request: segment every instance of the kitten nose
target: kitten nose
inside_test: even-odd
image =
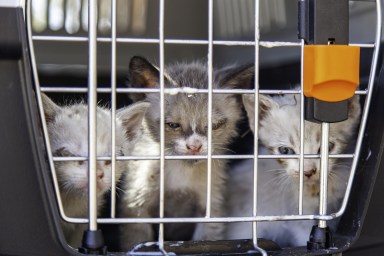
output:
[[[199,152],[202,146],[202,144],[192,144],[194,145],[187,144],[186,146],[188,150],[192,153],[196,153]]]
[[[316,169],[310,169],[312,170],[304,171],[304,175],[309,178],[316,173]]]
[[[99,170],[97,170],[97,177],[99,180],[103,179],[104,175],[104,172]]]

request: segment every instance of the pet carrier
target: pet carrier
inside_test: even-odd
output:
[[[246,254],[263,255],[320,255],[344,253],[348,255],[363,252],[372,255],[382,255],[384,234],[375,230],[382,230],[380,198],[383,188],[382,179],[383,157],[384,103],[380,99],[384,94],[383,60],[380,50],[381,41],[382,1],[310,0],[281,1],[235,0],[161,0],[157,1],[137,0],[101,0],[97,1],[77,0],[40,0],[22,1],[0,0],[0,71],[2,82],[0,97],[2,122],[0,127],[2,175],[0,190],[0,255],[72,255],[89,254],[126,255],[128,250],[122,250],[119,227],[129,224],[152,224],[157,236],[134,247],[129,253],[133,255],[191,254],[220,255]],[[296,103],[300,102],[300,151],[293,155],[260,153],[258,141],[259,117],[254,115],[255,137],[249,133],[247,120],[238,124],[238,129],[243,133],[229,147],[235,154],[215,154],[212,150],[213,123],[207,122],[208,149],[205,154],[189,156],[167,155],[165,147],[165,95],[185,94],[191,97],[195,94],[207,95],[207,118],[212,121],[215,95],[233,94],[254,96],[254,112],[259,113],[261,96],[266,95],[293,95]],[[212,171],[214,159],[229,159],[231,168],[243,159],[254,159],[255,163],[263,159],[296,159],[299,163],[298,207],[295,214],[260,214],[256,198],[262,191],[258,190],[259,166],[253,163],[252,195],[248,201],[252,207],[252,216],[213,216],[212,211]],[[132,98],[126,95],[159,94],[160,150],[158,155],[121,155],[116,148],[116,117],[122,113],[117,109],[130,105]],[[206,198],[204,215],[198,217],[170,217],[165,214],[165,161],[201,159],[206,160]],[[159,209],[155,218],[118,216],[118,200],[124,194],[118,190],[120,180],[114,178],[118,162],[138,161],[155,160],[159,162]],[[48,130],[44,93],[60,105],[70,105],[82,99],[88,106],[87,155],[54,154]],[[57,163],[72,162],[89,162],[87,214],[81,217],[67,216],[63,205]],[[170,241],[166,239],[166,224],[174,223],[252,223],[252,235],[249,239]],[[329,154],[329,124],[347,119],[349,105],[347,98],[359,94],[362,112],[356,141],[350,154]],[[308,234],[307,246],[281,247],[272,240],[257,236],[258,224],[298,220],[319,222]],[[166,62],[204,59],[207,70],[207,89],[186,88],[170,89],[165,87],[166,79],[173,81],[166,73]],[[351,159],[350,170],[341,206],[334,212],[327,212],[327,183],[328,159]],[[235,89],[214,89],[214,66],[224,63],[252,63],[254,74],[249,88]],[[130,56],[147,55],[158,64],[159,88],[146,89],[125,86]],[[319,213],[303,213],[304,162],[309,159],[321,160],[319,203]],[[112,150],[106,156],[97,152],[97,136],[98,104],[110,108],[109,122]],[[110,161],[112,176],[110,191],[105,197],[107,202],[103,209],[98,209],[97,165],[99,161]],[[306,124],[305,120],[322,124],[321,148],[316,154],[304,152],[304,133]],[[86,225],[79,248],[69,246],[62,223]],[[330,221],[338,222],[331,231],[327,228]],[[293,89],[283,84],[301,84]]]

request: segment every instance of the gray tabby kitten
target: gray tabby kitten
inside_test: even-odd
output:
[[[88,157],[88,106],[82,103],[61,107],[57,105],[44,94],[42,94],[43,104],[53,156],[79,156]],[[88,161],[65,161],[63,162],[55,162],[55,169],[60,189],[60,194],[64,210],[66,216],[76,218],[84,218],[88,216]],[[137,140],[140,124],[143,118],[148,105],[147,103],[139,103],[123,109],[118,113],[116,121],[116,152],[118,156],[129,155],[132,150],[134,142]],[[111,156],[111,116],[110,111],[101,107],[97,107],[97,156]],[[98,210],[101,210],[105,202],[104,196],[111,188],[111,160],[106,160],[97,162],[97,190]],[[69,245],[75,248],[79,247],[84,229],[88,226],[84,224],[72,224],[62,221],[61,223],[65,237]],[[116,181],[120,178],[123,172],[126,168],[127,162],[116,161]]]
[[[207,128],[208,124],[207,112],[208,104],[208,95],[204,93],[181,93],[173,95],[165,94],[165,154],[175,156],[179,155],[196,156],[207,154],[208,148]],[[204,217],[206,209],[207,181],[207,160],[165,160],[165,217]],[[125,194],[123,200],[122,217],[159,217],[159,184],[160,180],[159,161],[140,160],[133,162],[130,166],[125,179]],[[241,105],[241,100],[238,95],[228,94],[213,94],[212,126],[212,154],[225,154],[229,152],[228,145],[237,135],[236,123],[242,118]],[[191,63],[178,63],[166,67],[165,88],[182,88],[186,87],[204,89],[208,87],[207,65],[197,62]],[[148,93],[143,96],[151,104],[143,122],[144,135],[136,145],[133,154],[138,155],[159,155],[160,109],[158,93]],[[223,238],[224,226],[220,222],[194,225],[186,224],[166,224],[165,229],[165,240],[210,240]],[[253,75],[253,67],[248,66],[238,68],[230,67],[213,71],[213,88],[245,88],[250,86]],[[159,88],[159,70],[142,57],[132,57],[130,64],[130,79],[133,87],[146,88]],[[212,160],[212,196],[211,213],[213,217],[224,216],[223,204],[225,191],[226,169],[226,160]],[[123,227],[121,246],[127,250],[137,243],[156,239],[153,227],[149,224],[131,224]]]
[[[300,97],[288,94],[287,95],[271,97],[263,95],[259,96],[260,103],[259,110],[259,138],[261,143],[260,154],[300,154]],[[258,215],[285,215],[298,214],[299,163],[299,159],[287,159],[271,160],[261,159],[258,163],[259,168],[258,185]],[[232,169],[230,175],[233,182],[230,187],[229,200],[230,216],[252,216],[253,180],[253,160],[246,160]],[[273,240],[283,247],[288,246],[299,246],[306,245],[312,226],[315,221],[298,221],[261,222],[257,224],[259,237]],[[339,154],[345,152],[347,144],[353,141],[353,135],[359,122],[360,111],[359,97],[355,96],[349,102],[349,118],[342,122],[330,124],[329,143],[329,154]],[[350,170],[350,163],[341,161],[331,157],[329,161],[328,190],[328,214],[338,210],[344,195]],[[304,159],[304,177],[303,214],[318,214],[320,163],[320,159]],[[316,154],[320,153],[321,131],[320,124],[305,121],[304,154]],[[252,238],[252,223],[230,223],[226,238],[231,239]],[[251,128],[254,132],[254,95],[244,95],[243,100],[248,116]]]

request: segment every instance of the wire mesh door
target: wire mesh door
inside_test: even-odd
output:
[[[261,1],[206,1],[206,36],[202,39],[177,39],[167,36],[166,14],[171,5],[164,0],[152,5],[157,9],[158,29],[155,37],[147,38],[138,36],[147,23],[145,17],[151,5],[148,1],[95,1],[67,1],[67,14],[51,24],[47,34],[32,32],[48,25],[47,21],[39,21],[33,8],[39,1],[28,2],[28,27],[34,76],[45,141],[59,209],[62,219],[74,226],[70,228],[63,227],[64,233],[71,233],[74,229],[87,230],[80,245],[82,233],[67,243],[74,247],[81,247],[81,252],[106,252],[103,236],[99,228],[100,224],[111,224],[131,227],[135,225],[156,224],[154,234],[139,242],[156,241],[136,247],[126,248],[124,240],[119,243],[123,251],[153,250],[165,254],[176,252],[184,244],[167,242],[167,229],[169,224],[202,223],[214,230],[220,229],[218,238],[198,234],[199,228],[195,229],[192,240],[250,239],[240,245],[244,251],[256,251],[265,255],[267,250],[280,250],[267,248],[263,240],[257,240],[275,228],[286,237],[296,235],[282,232],[282,225],[289,227],[291,223],[307,223],[311,226],[317,221],[320,228],[327,228],[328,222],[337,219],[345,212],[358,162],[377,68],[381,31],[381,2],[376,0],[376,27],[375,42],[370,44],[348,42],[344,45],[374,49],[368,84],[355,91],[353,100],[347,101],[347,111],[355,110],[344,126],[322,121],[321,125],[305,121],[306,99],[304,83],[305,69],[304,50],[308,42],[304,37],[299,41],[265,41],[260,39],[262,16],[269,5]],[[40,83],[36,60],[38,52],[33,50],[33,45],[44,42],[63,44],[82,43],[81,49],[87,49],[86,72],[88,85],[68,86],[64,83],[54,87]],[[116,194],[119,188],[120,178],[127,180],[133,168],[140,169],[140,163],[156,163],[155,193],[146,198],[157,202],[153,215],[119,216],[119,199]],[[192,200],[192,206],[203,210],[196,216],[181,216],[169,214],[167,203],[179,190],[170,193],[167,184],[173,175],[167,168],[177,162],[204,162],[203,175],[194,189],[203,191],[204,197]],[[296,47],[300,52],[300,85],[284,89],[265,88],[260,85],[262,48],[289,48]],[[217,133],[220,127],[231,125],[223,110],[219,119],[217,101],[225,101],[230,109],[229,96],[236,100],[236,108],[244,106],[255,139],[247,143],[253,147],[253,154],[228,154],[224,151],[217,151],[214,145],[217,141]],[[206,118],[205,131],[198,131],[197,123],[190,136],[185,134],[187,151],[183,155],[168,150],[169,130],[178,131],[183,128],[181,122],[170,121],[168,108],[172,98],[181,96],[191,100],[203,98],[195,112],[203,112]],[[280,164],[278,168],[288,170],[293,161],[297,181],[294,191],[295,212],[277,208],[277,212],[270,212],[263,202],[263,194],[270,181],[264,179],[264,168],[268,161]],[[58,135],[51,130],[62,128],[51,125],[55,116],[49,113],[65,112],[44,94],[57,93],[66,95],[67,108],[73,105],[87,106],[86,116],[78,109],[66,116],[81,115],[78,124],[83,133],[77,139],[84,154],[71,153],[65,141],[59,149],[54,147]],[[166,54],[168,45],[187,47],[201,46],[205,47],[206,57],[202,64],[205,86],[196,87],[187,80],[200,81],[193,75],[178,77],[183,70],[166,65]],[[68,163],[76,163],[78,169],[85,170],[86,182],[82,185],[88,196],[82,198],[81,206],[87,202],[83,212],[66,209],[72,201],[66,197],[63,170]],[[133,57],[129,63],[131,87],[119,86],[118,75],[118,51],[122,46],[136,50],[135,44],[148,44],[156,46],[156,66],[140,57]],[[217,47],[252,47],[253,53],[251,65],[216,68],[214,58]],[[249,214],[230,215],[231,208],[239,208],[240,198],[225,198],[224,193],[217,198],[216,183],[219,178],[217,169],[227,169],[224,175],[229,177],[218,190],[228,187],[242,174],[244,178],[234,190],[239,190],[248,183],[246,198]],[[221,40],[215,29],[221,27],[231,6],[244,16],[242,20],[247,32],[252,31],[251,40],[237,39]],[[137,149],[147,129],[157,138],[149,141],[158,145],[158,150],[145,152],[126,151],[126,146],[121,144],[126,134]],[[329,165],[335,165],[337,160],[349,160],[342,190],[332,184],[332,174],[328,174]],[[270,144],[276,138],[274,127],[277,123],[270,111],[282,112],[283,117],[278,119],[282,130],[293,130],[297,138],[289,137],[287,143]],[[107,86],[99,86],[98,73],[101,69],[99,50],[108,45],[107,49],[109,61]],[[346,154],[341,148],[337,131],[350,140],[348,126],[358,126],[358,134],[352,150]],[[78,22],[71,20],[65,28],[69,34],[75,31],[78,35],[57,35],[52,32],[54,25],[71,18],[73,14],[82,19],[84,31],[79,31]],[[132,14],[132,36],[118,36],[120,30],[127,25],[118,15],[124,9]],[[140,127],[142,120],[149,118],[152,95],[156,95],[157,125]],[[110,180],[108,203],[100,199],[100,181],[108,176]],[[100,140],[99,124],[105,122],[108,129],[106,136],[109,150],[101,152],[98,148],[105,142]],[[339,194],[338,207],[327,210],[329,195],[335,189]],[[235,231],[237,223],[247,224],[248,236],[236,238]],[[319,203],[312,207],[312,212],[306,210],[307,189]],[[247,161],[247,174],[235,173],[236,161]],[[107,96],[109,109],[99,110],[98,99],[99,95]],[[216,212],[217,199],[228,202],[226,213]],[[138,193],[150,183],[145,183],[132,192],[126,186],[121,196],[131,193]],[[59,1],[49,1],[49,15],[54,15],[55,6],[64,4]],[[134,95],[120,107],[118,96],[127,94]],[[79,104],[70,99],[80,93],[88,100]],[[129,237],[139,236],[143,229],[128,229]],[[100,201],[109,209],[106,216],[100,217]],[[182,189],[190,189],[183,180],[176,180],[173,185],[180,185]],[[217,167],[220,160],[232,160],[234,164]],[[111,239],[121,240],[121,232],[116,230]],[[147,99],[127,106],[144,94]],[[298,1],[307,8],[313,8],[307,1]],[[100,171],[100,163],[108,166],[105,172]],[[181,197],[180,210],[184,209],[185,199]],[[283,193],[275,188],[267,194]],[[339,250],[329,243],[325,249]],[[232,242],[232,249],[239,245],[239,240]],[[209,248],[223,249],[206,242]],[[129,127],[125,134],[121,134],[122,127]],[[138,212],[150,210],[136,206]],[[217,223],[225,225],[227,231],[218,227]],[[357,124],[361,105],[361,123]],[[314,185],[313,177],[318,177],[318,185]],[[204,253],[204,245],[196,249]],[[250,15],[245,15],[249,8],[253,8]],[[137,86],[143,80],[147,86]],[[70,126],[66,128],[76,130],[78,126]],[[224,83],[224,87],[217,86],[218,82]],[[274,3],[276,11],[281,5]],[[128,163],[126,168],[121,167],[122,163]],[[206,150],[200,150],[205,142]],[[334,44],[333,38],[327,43]],[[136,174],[137,181],[142,176]],[[279,186],[287,186],[280,181]],[[309,241],[309,230],[306,236]],[[294,243],[288,246],[296,247]]]

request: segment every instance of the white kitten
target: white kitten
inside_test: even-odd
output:
[[[165,94],[165,155],[206,155],[208,148],[207,128],[208,122],[207,112],[208,106],[208,94],[187,94],[181,93],[175,95]],[[207,194],[207,162],[203,160],[165,160],[165,217],[205,217]],[[126,193],[124,197],[123,216],[128,217],[159,217],[159,161],[135,161],[130,167],[125,179],[126,185]],[[241,119],[241,104],[239,95],[227,94],[214,94],[213,99],[212,128],[212,154],[226,154],[229,142],[237,135],[236,126],[237,121]],[[148,93],[144,96],[151,105],[146,115],[144,126],[145,133],[141,140],[137,143],[134,151],[134,155],[159,155],[159,133],[160,129],[159,94],[155,93]],[[206,89],[208,84],[207,66],[197,62],[167,66],[166,87],[170,88],[187,87]],[[195,225],[184,224],[165,224],[165,240],[202,240],[222,239],[225,226],[221,223],[211,223]],[[212,195],[211,212],[213,217],[224,216],[223,208],[226,172],[226,160],[212,160]],[[143,58],[135,57],[131,60],[130,69],[130,78],[132,82],[132,87],[142,87],[147,88],[158,87],[159,74],[156,68]],[[233,88],[250,85],[253,74],[253,68],[248,67],[214,70],[214,88]],[[131,248],[135,244],[156,239],[152,224],[130,224],[123,228],[122,247],[126,250]]]
[[[43,104],[53,156],[77,156],[88,157],[88,106],[82,103],[61,107],[57,105],[44,94],[42,94]],[[66,216],[76,218],[83,218],[88,216],[88,161],[55,161],[55,169],[60,188],[60,194]],[[133,145],[138,135],[139,127],[148,105],[147,103],[142,103],[130,106],[120,111],[116,120],[116,154],[119,156],[128,155],[132,152]],[[111,156],[111,115],[109,110],[97,106],[97,156]],[[97,190],[98,210],[100,210],[104,203],[104,195],[110,190],[112,181],[111,168],[111,160],[97,161]],[[62,221],[63,230],[68,244],[75,248],[80,246],[83,231],[87,226],[83,224],[72,224]],[[122,173],[126,168],[127,162],[120,161],[116,161],[116,181],[120,178]]]
[[[300,154],[300,97],[289,95],[272,97],[260,95],[259,128],[259,137],[261,144],[260,153],[283,154]],[[277,160],[259,160],[258,195],[258,215],[289,215],[298,213],[299,163],[299,159],[281,159]],[[235,167],[230,174],[234,182],[231,186],[229,205],[231,211],[230,216],[252,216],[253,180],[253,160],[247,160]],[[314,221],[285,221],[269,223],[265,222],[258,223],[258,236],[273,240],[281,246],[292,246],[305,245]],[[359,98],[356,96],[349,101],[349,117],[346,121],[330,124],[329,143],[329,154],[343,153],[347,145],[351,140],[359,120],[360,112]],[[338,160],[330,158],[329,163],[328,188],[328,213],[338,211],[344,193],[351,166]],[[304,159],[304,179],[303,214],[318,214],[320,159]],[[321,132],[321,125],[305,121],[304,144],[304,154],[318,154],[320,150]],[[231,239],[238,238],[252,238],[251,223],[234,223],[229,225],[227,238]],[[251,128],[254,132],[254,95],[244,95],[243,100],[248,116]]]

